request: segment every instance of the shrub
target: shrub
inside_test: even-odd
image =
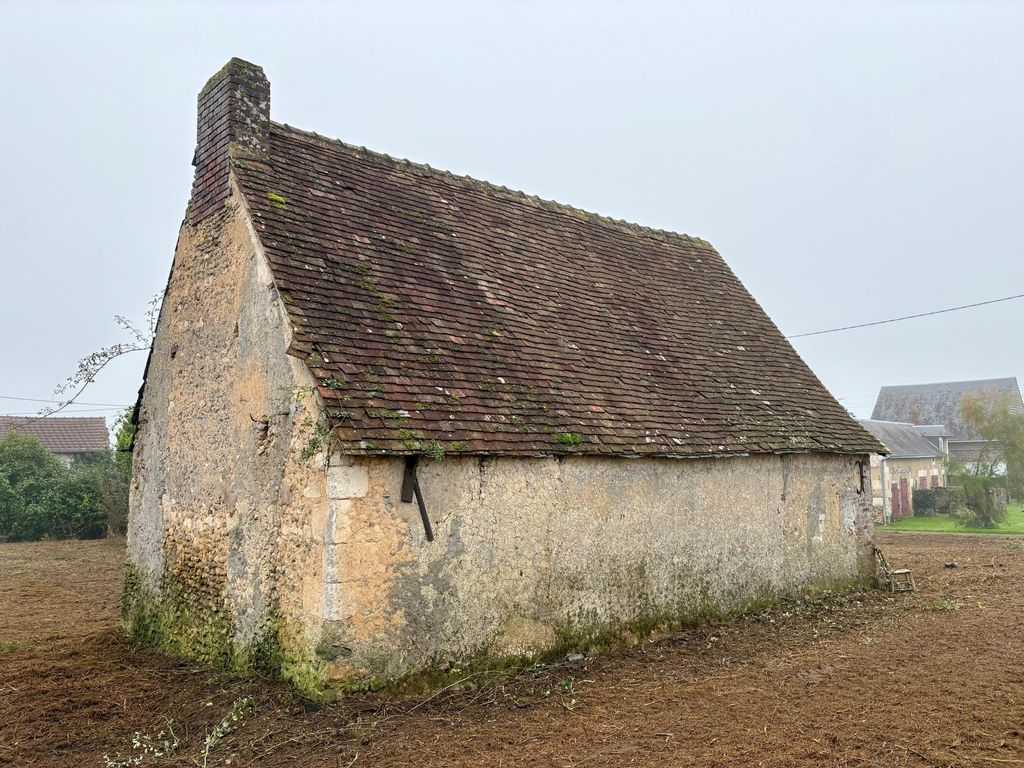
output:
[[[934,511],[939,514],[952,514],[957,507],[963,505],[963,489],[956,486],[945,486],[932,489],[934,493],[935,503]]]
[[[916,516],[929,516],[933,515],[936,509],[937,499],[936,489],[913,489],[912,494],[912,499],[914,514]]]
[[[60,538],[98,538],[114,527],[107,521],[121,519],[127,504],[127,476],[108,452],[77,460],[68,468],[36,439],[11,432],[0,439],[0,541],[21,541]],[[121,532],[125,526],[119,522]]]
[[[59,487],[67,470],[58,458],[52,454],[36,439],[10,431],[0,441],[0,540],[13,541],[42,538],[51,527],[59,506]]]
[[[965,475],[963,479],[964,483],[963,489],[964,499],[961,515],[965,518],[968,524],[978,527],[991,528],[995,527],[1005,518],[1005,491],[995,486],[991,477],[983,475]],[[1004,492],[999,494],[996,490]]]
[[[90,539],[102,537],[106,531],[106,513],[102,504],[101,481],[107,470],[110,460],[108,455],[102,454],[94,458],[90,457],[77,460],[58,481],[56,497],[56,512],[51,519],[49,528],[45,533],[46,538],[67,538]]]
[[[105,472],[101,473],[97,479],[100,496],[100,505],[105,518],[107,536],[123,536],[127,533],[129,490],[131,471],[130,464],[114,461],[109,463]]]

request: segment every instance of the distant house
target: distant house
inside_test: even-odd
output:
[[[937,448],[941,451],[944,456],[948,454],[948,445],[951,435],[947,427],[943,425],[932,425],[914,425],[916,430]]]
[[[873,455],[871,459],[872,492],[876,521],[885,522],[913,515],[913,488],[924,489],[945,485],[945,429],[939,425],[916,426],[910,423],[873,420],[862,420],[861,424],[889,449],[889,456]],[[931,441],[936,437],[938,444]]]
[[[979,452],[988,442],[970,431],[964,423],[959,409],[966,395],[1005,397],[1011,401],[1011,411],[1024,415],[1024,403],[1016,377],[892,386],[883,386],[880,390],[872,415],[872,420],[907,422],[917,425],[943,425],[947,431],[948,455],[967,463],[978,460]]]
[[[109,449],[109,437],[105,419],[100,417],[26,417],[0,416],[0,438],[12,431],[39,439],[45,447],[69,465],[77,458],[86,455],[104,452]]]

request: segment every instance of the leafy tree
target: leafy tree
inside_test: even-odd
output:
[[[138,405],[127,410],[120,419],[115,436],[115,461],[127,469],[128,474],[131,475],[132,461],[132,446],[136,428],[135,422]]]
[[[107,515],[103,503],[103,482],[115,464],[109,452],[78,460],[68,468],[35,438],[12,431],[0,439],[0,540],[7,541],[37,540],[47,538],[94,538],[104,535]]]
[[[12,541],[42,538],[52,526],[54,516],[59,514],[59,489],[67,470],[60,460],[46,449],[38,440],[12,431],[0,439],[0,539]]]
[[[1024,492],[1024,415],[1013,413],[1011,398],[993,393],[964,395],[960,408],[961,416],[968,431],[976,435],[983,441],[974,457],[969,462],[950,456],[950,474],[957,476],[963,486],[966,505],[973,523],[985,527],[993,527],[1002,519],[1004,512],[994,501],[993,490],[1005,486],[1012,497],[1021,498]]]
[[[120,536],[126,534],[128,513],[129,489],[132,472],[132,442],[136,428],[134,422],[135,406],[122,414],[115,436],[115,448],[113,457],[107,470],[98,480],[101,493],[101,502],[107,519],[107,534],[113,536]]]
[[[99,538],[105,535],[107,514],[104,508],[102,487],[105,476],[109,474],[113,464],[110,453],[103,453],[90,458],[76,460],[62,478],[57,490],[57,500],[60,507],[60,514],[53,517],[48,536],[55,538]]]

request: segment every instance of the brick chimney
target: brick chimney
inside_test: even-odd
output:
[[[229,194],[229,148],[232,143],[244,148],[250,155],[266,154],[268,147],[270,104],[270,87],[262,68],[237,58],[233,58],[207,82],[198,97],[197,143],[193,161],[195,172],[192,194],[187,216],[190,224],[195,224],[220,207]]]

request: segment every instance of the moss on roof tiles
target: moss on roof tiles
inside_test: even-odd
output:
[[[678,457],[804,451],[860,454],[881,447],[827,392],[713,248],[702,239],[625,222],[272,123],[267,157],[255,162],[240,153],[231,154],[234,173],[258,231],[296,332],[295,348],[312,350],[307,360],[326,397],[346,399],[345,419],[333,423],[348,450],[373,453],[407,453],[458,444],[458,453],[534,455],[584,453]]]

